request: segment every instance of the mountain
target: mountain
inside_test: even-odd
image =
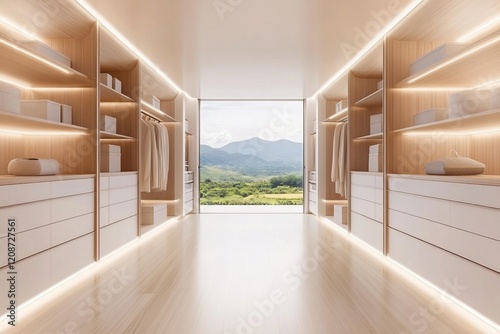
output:
[[[269,141],[258,138],[252,138],[247,140],[230,143],[220,148],[222,150],[229,153],[236,153],[248,155],[253,155],[265,160],[270,161],[295,162],[302,162],[303,157],[302,150],[302,144],[287,140]]]
[[[302,173],[302,144],[296,143],[286,140],[281,140],[273,142],[255,138],[238,142],[234,142],[220,148],[213,148],[207,145],[200,145],[200,160],[202,168],[202,179],[210,178],[214,181],[220,180],[235,179],[238,175],[245,176],[260,177],[258,178],[294,173]]]

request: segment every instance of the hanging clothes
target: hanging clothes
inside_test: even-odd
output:
[[[141,119],[141,148],[140,171],[140,177],[141,187],[143,192],[151,192],[151,162],[152,158],[151,153],[152,153],[151,144],[151,139],[150,128],[147,121]]]
[[[346,182],[347,164],[347,155],[348,133],[348,122],[345,122],[336,124],[333,135],[333,140],[332,147],[333,151],[332,153],[331,176],[331,180],[334,184],[335,193],[339,194],[344,197],[346,196],[346,192],[347,186]]]
[[[340,173],[339,172],[338,158],[339,154],[340,142],[340,137],[343,124],[339,123],[340,124],[336,124],[334,131],[333,140],[333,152],[332,159],[331,180],[332,182],[336,182],[339,178]]]

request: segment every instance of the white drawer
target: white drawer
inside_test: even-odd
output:
[[[18,262],[16,265],[16,271],[18,272],[17,281],[18,292],[16,301],[18,305],[26,302],[32,298],[51,287],[50,270],[51,260],[50,251],[45,251]]]
[[[314,214],[316,215],[318,214],[318,210],[317,203],[310,200],[309,203],[309,211]]]
[[[192,200],[190,201],[185,202],[184,207],[184,214],[191,213],[189,212],[193,211],[194,207],[194,203]]]
[[[186,192],[184,198],[184,202],[193,201],[194,197],[193,195],[193,191],[188,191],[190,192]]]
[[[109,192],[109,204],[111,205],[127,201],[133,200],[137,200],[137,186],[133,186],[131,187],[122,188],[114,189],[110,189]]]
[[[379,204],[383,204],[383,189],[376,188],[375,191],[375,203]]]
[[[41,183],[34,183],[24,184],[8,185],[0,186],[0,207],[10,206],[13,205],[26,203],[50,199],[50,182],[43,182]]]
[[[109,207],[109,223],[112,224],[124,219],[138,214],[138,210],[137,206],[138,204],[137,200],[133,200],[111,205]]]
[[[375,203],[361,199],[353,197],[352,199],[351,197],[351,211],[362,215],[371,219],[375,219]]]
[[[94,231],[94,215],[93,213],[67,220],[57,223],[51,225],[51,246],[54,247],[55,246],[90,233]]]
[[[101,190],[100,195],[99,201],[100,205],[101,208],[109,205],[109,196],[110,192],[109,189],[105,189],[107,190]]]
[[[45,226],[17,234],[16,234],[15,238],[16,252],[16,261],[18,261],[33,255],[41,252],[50,248],[50,226]],[[5,251],[8,246],[8,237],[0,238],[0,247],[3,256],[0,257],[0,267],[7,265],[8,260]]]
[[[124,245],[132,241],[137,238],[138,234],[138,216],[132,216],[118,223],[119,227],[119,241],[121,245]]]
[[[101,207],[99,214],[100,218],[99,222],[99,226],[102,227],[106,226],[110,224],[109,215],[109,206],[107,206],[102,208]]]
[[[409,194],[390,191],[389,194],[389,209],[395,210],[412,215],[448,225],[449,221],[449,201]]]
[[[317,196],[318,196],[316,192],[309,192],[309,201],[316,203],[317,203]]]
[[[383,189],[383,176],[375,176],[375,188],[379,189]]]
[[[450,186],[450,199],[456,201],[468,203],[496,208],[500,208],[500,187],[495,186],[475,185],[471,184],[451,183]]]
[[[94,212],[94,192],[85,194],[55,199],[51,201],[51,210],[52,222],[57,222]]]
[[[137,174],[127,174],[129,175],[110,176],[109,179],[109,189],[124,188],[133,186],[137,186],[138,182],[138,178]]]
[[[184,191],[186,192],[193,191],[194,189],[194,183],[192,182],[188,183],[185,183],[185,186]]]
[[[433,181],[412,179],[396,177],[389,177],[389,190],[431,197],[445,199],[449,199],[450,191],[450,183],[446,182]]]
[[[117,224],[112,224],[100,229],[100,253],[101,257],[103,257],[120,247],[119,232],[120,234],[120,226]]]
[[[500,210],[498,209],[479,206],[455,202],[450,202],[450,225],[460,229],[491,238],[500,241]]]
[[[51,284],[54,285],[82,269],[94,262],[94,237],[92,233],[61,245],[50,250],[51,256],[50,274],[51,276]]]
[[[308,185],[309,189],[308,187],[309,192],[313,192],[316,193],[317,191],[317,184],[315,183],[310,183],[309,181]]]
[[[51,198],[56,198],[75,195],[93,192],[94,190],[94,179],[84,179],[70,180],[51,182]]]
[[[382,223],[383,223],[383,217],[384,209],[382,204],[375,204],[375,214],[374,219],[379,222]]]
[[[375,221],[357,213],[353,212],[351,215],[351,233],[371,246],[378,251],[381,252],[383,251],[383,225]]]
[[[16,233],[18,233],[50,224],[50,203],[49,199],[44,201],[18,205],[0,209],[0,237],[5,237],[7,234],[7,230],[8,218],[16,218]]]
[[[355,197],[356,198],[361,199],[372,202],[375,202],[375,188],[373,187],[362,186],[354,184],[351,187],[351,197]]]
[[[105,190],[109,189],[109,176],[101,176],[100,179],[100,188],[101,190]]]
[[[372,174],[358,173],[351,173],[351,184],[374,188],[375,188],[376,184],[376,178],[377,176]]]

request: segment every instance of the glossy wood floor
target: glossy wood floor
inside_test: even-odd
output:
[[[106,260],[19,312],[18,325],[13,333],[142,333],[208,334],[263,333],[268,334],[399,333],[494,333],[493,329],[481,323],[464,311],[442,301],[441,297],[430,289],[414,283],[379,256],[374,256],[331,226],[310,216],[298,214],[224,215],[209,214],[190,216],[183,220],[173,222],[153,235],[144,238]]]

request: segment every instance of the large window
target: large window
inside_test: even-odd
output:
[[[303,194],[303,101],[202,101],[200,107],[200,165],[200,196],[201,212],[227,211],[229,205],[231,210],[239,210],[248,209],[250,205],[255,212],[261,209],[267,211],[302,212]]]

